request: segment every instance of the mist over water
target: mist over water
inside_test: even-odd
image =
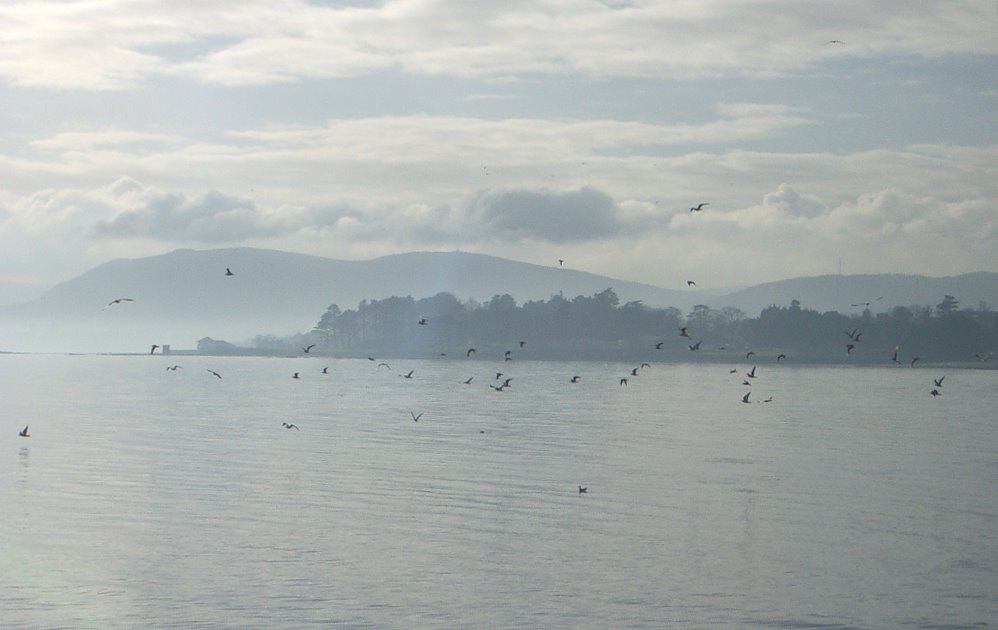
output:
[[[631,377],[631,364],[472,360],[390,361],[390,370],[369,361],[310,358],[129,357],[0,355],[0,397],[6,402],[0,442],[0,623],[4,628],[87,627],[405,627],[973,627],[998,618],[998,496],[997,372],[980,370],[759,366],[750,399],[769,403],[741,404],[745,364],[655,364]],[[492,390],[497,370],[514,379],[504,391]],[[932,380],[946,374],[941,397],[931,398]],[[16,436],[26,423],[33,437]]]

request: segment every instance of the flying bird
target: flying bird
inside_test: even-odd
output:
[[[750,402],[749,398],[751,393],[751,392],[752,391],[748,392],[742,397],[741,402],[744,403],[749,404]]]
[[[300,377],[300,373],[295,371],[292,377],[294,379],[299,379]]]
[[[28,432],[29,427],[27,424],[19,433],[20,438],[21,437],[30,437],[29,433]]]
[[[703,341],[699,341],[696,343],[688,346],[690,351],[698,351],[702,342]]]
[[[690,212],[697,212],[702,211],[704,207],[709,205],[709,203],[701,203],[696,206],[690,208]]]
[[[689,338],[689,336],[687,332],[687,327],[680,327],[679,331],[679,336]]]
[[[688,287],[694,287],[696,286],[696,282],[692,280],[687,280],[687,283]]]
[[[919,357],[915,357],[911,360],[910,365],[912,367],[914,367],[915,363],[921,359]]]
[[[300,430],[300,428],[296,425],[295,424],[286,422],[282,422],[282,426],[287,429],[291,429]]]
[[[422,416],[424,412],[420,412],[418,415],[413,413],[412,410],[409,410],[413,421],[417,423]]]
[[[777,355],[777,361],[779,361],[787,358],[785,354],[783,353],[781,353]]]
[[[219,379],[222,379],[222,376],[218,373],[210,369],[207,369],[207,371]]]
[[[638,369],[637,367],[632,369],[631,374],[633,376],[638,376]]]
[[[225,275],[228,276],[233,276],[235,275],[227,266]]]
[[[579,495],[588,493],[588,487],[584,487],[580,485],[578,487],[578,491]]]
[[[664,343],[665,342],[659,342],[655,344],[655,349],[657,350],[661,350]]]
[[[945,376],[933,380],[935,386],[938,387],[942,387],[942,382],[945,378]]]
[[[376,366],[376,370],[377,369],[381,367],[386,367],[384,368],[391,370],[390,365],[385,362],[381,362]]]
[[[846,43],[842,41],[837,39],[826,41],[824,45],[836,45],[834,44],[842,45]]]
[[[150,351],[150,355],[154,354],[155,350],[161,346],[154,344],[151,347]]]
[[[470,385],[474,377],[472,376],[471,378],[470,376],[467,380],[463,381],[463,384]]]
[[[166,370],[167,371],[175,371],[182,368],[182,366],[178,365],[167,366],[169,367],[165,368]]]
[[[850,355],[855,346],[854,344],[847,344],[846,346],[847,356]]]
[[[562,259],[558,259],[559,266],[563,266],[564,260]]]
[[[466,352],[466,357],[469,357],[476,352],[476,349],[474,348],[469,348]]]
[[[574,375],[570,380],[571,383],[578,383],[581,377],[577,375]]]
[[[118,298],[113,300],[106,305],[102,310],[105,310],[111,306],[119,304],[123,302],[130,302],[135,301],[131,298],[126,298]]]
[[[754,351],[750,351],[746,353],[745,358],[748,359],[753,355],[755,354]]]
[[[401,374],[399,375],[407,379],[411,379],[414,372],[414,370],[410,370],[408,373],[403,375]]]
[[[628,379],[626,378],[621,378],[619,384],[621,386],[626,386],[628,383]]]
[[[328,374],[328,367],[323,367],[322,371],[320,372],[323,374]]]
[[[421,318],[418,322],[419,325],[427,325],[428,321],[426,318]]]
[[[307,346],[302,348],[304,353],[309,353],[312,348],[315,347],[316,344],[311,344]]]
[[[756,378],[756,373],[755,375],[756,367],[754,365],[750,372],[746,373],[746,375],[750,378]]]
[[[930,393],[933,397],[937,397],[941,395],[938,389],[932,389]]]
[[[521,349],[525,347],[526,343],[526,341],[522,340],[519,341],[519,346]]]

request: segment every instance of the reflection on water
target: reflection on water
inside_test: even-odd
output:
[[[775,396],[771,404],[743,405],[742,387],[723,366],[653,365],[621,388],[616,379],[633,367],[613,364],[506,363],[513,384],[500,393],[488,388],[497,367],[486,361],[398,362],[408,380],[361,361],[325,361],[318,367],[309,359],[183,359],[186,369],[167,373],[158,357],[0,357],[0,398],[11,402],[9,413],[39,427],[29,448],[10,430],[0,437],[0,621],[7,627],[291,627],[340,625],[366,627],[813,627],[969,626],[998,617],[996,527],[998,438],[988,411],[998,407],[994,372],[950,372],[945,399],[928,399],[920,370],[760,368],[757,388]],[[585,389],[567,382],[578,373]],[[417,424],[409,409],[425,412]],[[31,376],[45,370],[45,385]]]

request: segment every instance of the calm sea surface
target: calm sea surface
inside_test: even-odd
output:
[[[750,388],[741,384],[751,364],[653,365],[630,376],[633,365],[489,360],[392,361],[390,370],[367,360],[0,355],[0,628],[268,627],[456,628],[675,627],[969,628],[998,624],[998,371],[948,369],[798,367],[760,362]],[[504,391],[492,390],[497,370],[514,379]],[[931,397],[932,380],[945,375],[940,398]],[[16,434],[27,423],[31,438]]]

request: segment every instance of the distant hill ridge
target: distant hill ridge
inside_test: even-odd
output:
[[[873,310],[885,310],[893,305],[937,304],[945,294],[955,295],[963,307],[976,307],[980,301],[998,305],[998,273],[981,272],[945,278],[888,274],[802,278],[767,283],[719,295],[698,289],[675,290],[564,268],[543,266],[468,252],[412,252],[357,262],[272,250],[245,248],[201,250],[182,249],[156,256],[110,261],[57,286],[30,302],[0,307],[6,330],[0,334],[0,349],[18,349],[26,345],[83,351],[121,345],[170,342],[189,348],[202,336],[239,341],[261,334],[288,334],[310,330],[331,303],[346,311],[362,301],[397,296],[426,297],[448,291],[460,300],[488,301],[493,295],[510,294],[519,304],[531,300],[545,300],[560,292],[565,298],[594,294],[612,287],[623,303],[638,300],[651,307],[678,307],[685,313],[695,304],[738,307],[752,317],[771,304],[784,305],[797,298],[803,307],[822,311],[861,312],[851,304],[870,301]],[[108,301],[126,296],[135,300],[104,309]]]

